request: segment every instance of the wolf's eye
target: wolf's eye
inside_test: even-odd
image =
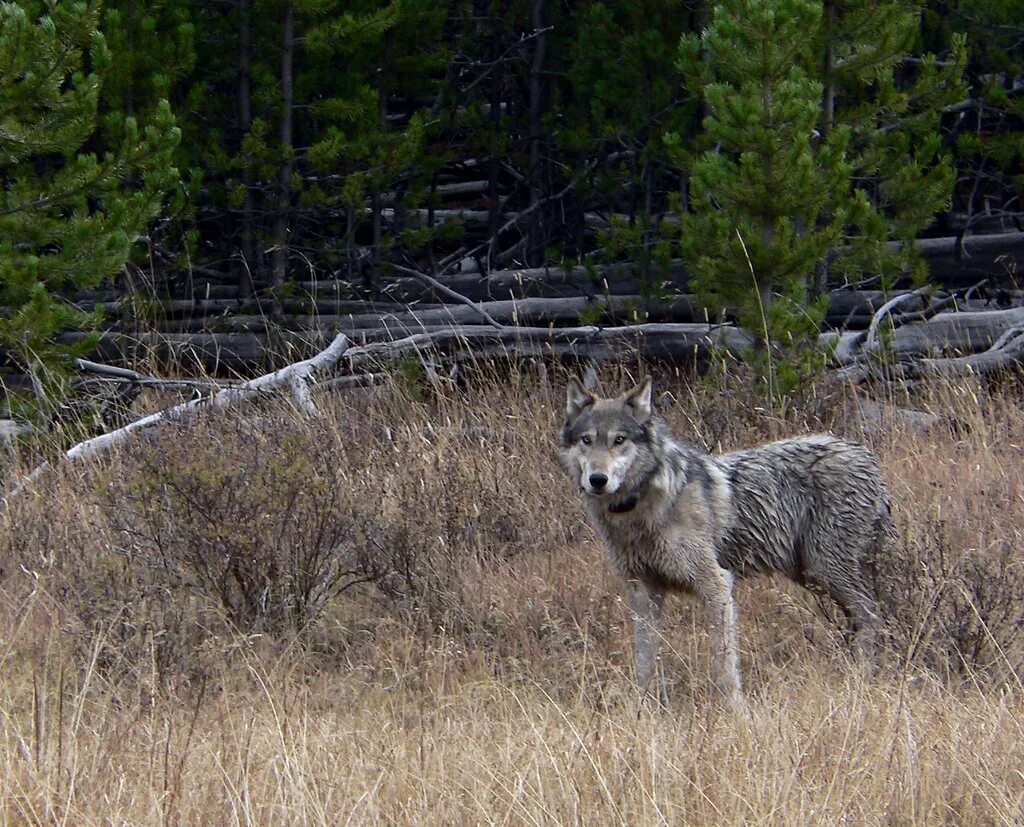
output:
[[[627,438],[623,435],[619,435],[614,438],[614,445],[618,446],[624,444]]]
[[[588,435],[583,435],[580,440],[584,445],[590,445],[592,442],[592,438]]]

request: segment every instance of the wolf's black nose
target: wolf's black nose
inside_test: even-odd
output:
[[[596,490],[602,489],[607,483],[609,478],[606,474],[600,473],[594,473],[589,476],[589,482],[592,488]]]

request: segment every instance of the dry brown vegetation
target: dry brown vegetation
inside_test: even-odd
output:
[[[735,383],[723,394],[679,376],[661,378],[660,408],[677,433],[716,451],[825,427],[866,440],[877,450],[894,491],[901,541],[879,568],[890,619],[890,648],[879,674],[869,675],[848,658],[830,607],[776,580],[756,579],[740,586],[743,663],[752,706],[749,718],[731,716],[708,696],[706,635],[695,603],[673,598],[663,665],[670,707],[637,702],[628,674],[629,619],[615,578],[552,456],[563,391],[527,372],[436,393],[409,382],[330,398],[330,416],[307,420],[282,401],[165,428],[145,441],[87,466],[63,466],[4,510],[0,554],[0,814],[4,823],[135,824],[550,823],[623,824],[1011,824],[1024,822],[1024,562],[1022,558],[1024,418],[1015,388],[942,387],[928,392],[923,402],[951,414],[950,424],[919,434],[896,422],[871,435],[858,431],[855,401],[840,393],[813,395],[798,409],[776,416],[754,406]]]

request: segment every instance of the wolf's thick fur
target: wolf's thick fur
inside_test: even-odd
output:
[[[874,553],[892,532],[889,495],[874,456],[862,446],[822,434],[781,441],[750,450],[713,457],[673,439],[662,422],[652,416],[650,379],[618,398],[603,399],[590,394],[574,378],[568,387],[565,423],[560,437],[559,458],[579,489],[591,520],[604,536],[613,564],[627,582],[630,606],[635,616],[634,658],[637,682],[646,689],[654,673],[659,635],[658,624],[667,590],[694,591],[704,604],[715,642],[712,677],[716,686],[732,700],[742,703],[733,578],[751,572],[779,572],[799,583],[827,591],[850,618],[855,648],[870,655],[879,626],[877,603],[867,571]]]

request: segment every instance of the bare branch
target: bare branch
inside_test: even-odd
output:
[[[336,364],[349,348],[349,339],[343,334],[338,334],[328,347],[312,358],[295,363],[272,373],[258,377],[237,387],[224,389],[210,397],[188,401],[135,421],[124,427],[79,443],[64,453],[64,460],[78,460],[93,457],[124,441],[137,432],[155,427],[166,422],[178,420],[206,408],[218,409],[225,408],[277,388],[288,386],[295,392],[295,382],[309,383],[319,373]],[[17,483],[2,500],[5,505],[13,498],[35,483],[50,466],[45,462]],[[308,410],[312,404],[307,387],[304,394],[296,393],[298,400]],[[312,413],[317,412],[314,405]]]

